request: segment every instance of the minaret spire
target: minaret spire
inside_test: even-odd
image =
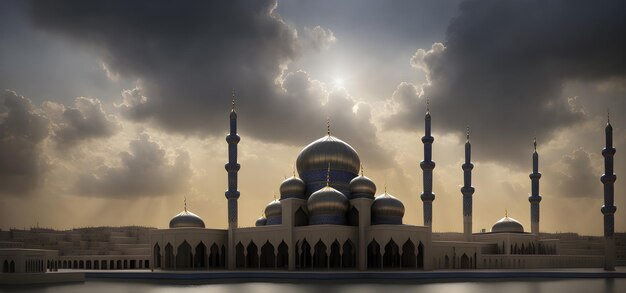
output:
[[[465,158],[465,163],[461,166],[464,173],[464,185],[460,190],[463,196],[463,217],[464,237],[465,241],[471,241],[472,231],[472,225],[473,193],[475,192],[475,188],[472,185],[472,174],[471,172],[474,166],[471,162],[471,145],[469,137],[470,132],[469,125],[466,129]]]
[[[601,211],[604,216],[605,258],[605,270],[610,271],[615,271],[615,263],[616,253],[614,233],[614,214],[617,208],[614,204],[614,183],[616,180],[616,176],[614,173],[614,157],[616,150],[613,146],[613,142],[612,127],[610,123],[610,117],[607,112],[607,124],[605,128],[605,147],[602,151],[605,163],[605,172],[601,177],[601,181],[604,186],[604,204],[601,209]]]
[[[420,166],[423,171],[423,191],[420,197],[423,203],[424,226],[430,227],[432,230],[432,203],[435,199],[435,195],[432,191],[433,170],[435,167],[435,163],[432,159],[432,144],[435,140],[431,135],[431,117],[429,109],[429,100],[427,97],[427,111],[425,117],[425,135],[421,138],[424,145],[424,160],[420,162]]]
[[[529,176],[531,180],[531,194],[528,199],[530,203],[531,223],[531,233],[538,236],[539,234],[540,208],[540,203],[542,199],[539,193],[539,180],[541,177],[541,173],[539,173],[539,162],[538,164],[539,157],[537,151],[537,145],[536,138],[534,138],[533,143],[534,151],[532,155],[532,172]]]

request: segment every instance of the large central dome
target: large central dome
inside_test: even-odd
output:
[[[306,146],[300,153],[296,162],[298,173],[307,185],[307,197],[316,191],[326,186],[326,177],[330,163],[330,186],[341,192],[349,198],[350,193],[349,184],[352,179],[357,176],[360,165],[360,159],[356,151],[350,145],[339,139],[331,135],[327,135]]]

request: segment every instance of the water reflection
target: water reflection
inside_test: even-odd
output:
[[[330,293],[345,293],[349,292],[370,293],[378,292],[393,293],[417,292],[424,293],[456,292],[463,293],[489,293],[493,292],[520,293],[524,292],[543,293],[564,292],[569,293],[586,292],[599,292],[616,293],[625,292],[626,284],[626,279],[568,279],[566,280],[539,280],[517,281],[477,282],[442,283],[424,284],[350,284],[320,283],[316,284],[258,283],[207,284],[197,285],[178,285],[135,282],[90,281],[80,284],[70,284],[42,287],[0,287],[0,292],[35,292],[58,293],[109,293],[114,292],[153,293],[170,292],[193,293],[207,292],[226,293],[250,292],[261,293],[321,292]]]

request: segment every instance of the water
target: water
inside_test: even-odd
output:
[[[356,284],[316,283],[302,284],[274,283],[259,283],[179,285],[119,281],[88,281],[81,283],[34,287],[0,287],[0,292],[35,292],[58,293],[80,293],[84,292],[93,293],[129,292],[137,293],[148,292],[152,293],[171,292],[194,293],[206,292],[227,293],[251,292],[258,293],[270,293],[313,292],[336,293],[352,292],[367,293],[381,292],[390,293],[403,292],[437,293],[441,292],[480,293],[502,292],[511,293],[531,292],[536,293],[594,293],[598,292],[617,293],[626,293],[626,279],[581,279],[547,280],[476,282],[437,283],[429,284],[371,284]]]

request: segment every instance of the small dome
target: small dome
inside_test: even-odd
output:
[[[256,220],[255,225],[257,227],[261,226],[265,226],[267,221],[262,215],[261,217],[260,217]]]
[[[304,181],[297,177],[293,176],[286,179],[281,183],[280,188],[280,199],[295,198],[302,199],[306,199],[306,185]]]
[[[506,216],[505,217],[496,222],[492,227],[491,230],[492,233],[497,232],[520,233],[524,233],[524,228],[520,222],[510,217]]]
[[[277,200],[273,200],[272,202],[268,203],[265,209],[264,213],[267,220],[265,225],[277,225],[282,223],[282,206],[281,202]]]
[[[361,175],[352,179],[349,184],[350,188],[350,195],[352,199],[357,198],[366,198],[373,199],[376,192],[376,186],[373,181],[369,178],[363,175]]]
[[[327,186],[311,194],[307,202],[307,208],[309,212],[309,225],[324,224],[329,224],[344,225],[346,222],[346,213],[349,207],[349,203],[348,199],[344,194],[329,186]]]
[[[172,228],[205,228],[205,224],[201,218],[195,214],[186,209],[175,216],[170,220],[169,227]]]
[[[391,195],[385,192],[385,193],[376,197],[371,207],[372,221],[371,221],[373,225],[380,224],[395,224],[399,225],[402,224],[402,220],[405,210],[403,203],[398,199]]]

